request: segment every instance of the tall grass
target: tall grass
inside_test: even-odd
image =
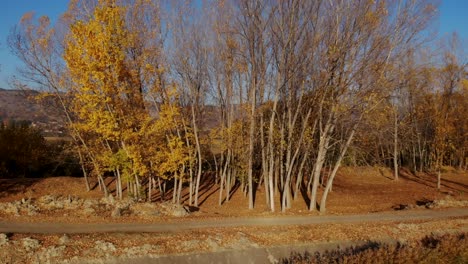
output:
[[[385,244],[374,242],[369,242],[360,246],[343,249],[339,249],[329,251],[312,253],[306,252],[302,254],[298,253],[292,253],[289,259],[282,259],[281,263],[316,263],[320,264],[325,263],[412,263],[468,263],[468,237],[466,232],[459,234],[449,234],[441,236],[432,235],[426,237],[419,241],[407,243]]]

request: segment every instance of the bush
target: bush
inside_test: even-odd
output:
[[[0,178],[7,178],[38,177],[60,175],[65,175],[63,173],[76,173],[79,168],[77,161],[73,154],[66,151],[69,147],[66,142],[47,142],[42,135],[41,131],[31,126],[29,122],[23,121],[10,121],[7,125],[0,120]]]
[[[415,243],[405,244],[398,243],[393,245],[382,244],[374,242],[370,242],[362,246],[334,250],[321,253],[317,252],[311,254],[307,252],[303,254],[293,253],[289,259],[283,259],[281,263],[468,263],[468,239],[465,233],[460,234],[454,234],[439,236],[430,235]]]

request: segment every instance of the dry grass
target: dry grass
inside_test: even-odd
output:
[[[468,263],[468,238],[466,233],[459,234],[448,234],[440,236],[430,235],[418,241],[406,244],[398,243],[389,245],[371,241],[361,246],[323,252],[307,253],[303,254],[293,253],[289,259],[284,259],[281,263],[377,263]]]
[[[414,175],[402,169],[399,181],[392,180],[392,172],[388,168],[370,167],[343,167],[338,173],[327,203],[327,214],[350,214],[376,212],[393,210],[407,204],[411,209],[426,201],[450,201],[451,205],[461,204],[468,200],[468,172],[445,173],[442,176],[442,190],[436,190],[436,176],[424,173]],[[225,201],[222,206],[218,205],[219,190],[217,185],[213,183],[204,185],[200,192],[200,211],[190,216],[194,218],[207,217],[230,217],[260,215],[268,216],[279,215],[301,215],[318,214],[309,212],[308,207],[308,198],[299,194],[292,207],[285,213],[280,213],[280,200],[276,200],[276,212],[272,213],[266,203],[264,189],[261,185],[256,192],[255,210],[248,210],[248,199],[239,188],[233,193],[231,201]],[[38,198],[45,195],[64,196],[74,196],[82,198],[99,198],[103,196],[96,186],[90,193],[85,191],[83,178],[63,177],[35,179],[0,180],[0,202],[7,202],[31,198]],[[114,188],[113,178],[108,178],[107,183],[112,192]],[[100,217],[99,221],[127,221],[124,219],[108,219],[104,220]],[[156,193],[153,198],[154,203],[159,201],[159,194]],[[188,195],[184,193],[184,203],[188,204]],[[61,219],[55,219],[62,221],[69,221],[70,215]],[[167,193],[167,199],[171,199],[171,193]],[[96,185],[93,180],[92,185]]]
[[[170,234],[110,234],[70,235],[70,241],[59,259],[83,258],[91,253],[91,258],[103,258],[100,251],[95,249],[97,241],[111,242],[118,249],[112,254],[117,256],[129,254],[128,250],[136,250],[142,254],[168,254],[212,251],[219,247],[226,249],[239,248],[239,238],[248,239],[249,243],[242,243],[242,246],[257,245],[262,247],[336,241],[379,241],[390,239],[401,241],[399,246],[374,243],[360,251],[348,249],[347,254],[334,252],[331,256],[342,263],[375,263],[375,255],[389,258],[389,263],[409,263],[413,260],[424,263],[436,258],[446,261],[452,249],[457,252],[464,250],[463,258],[453,257],[453,261],[466,261],[467,244],[465,238],[445,238],[434,240],[428,240],[428,245],[436,245],[436,249],[426,247],[420,242],[413,244],[406,241],[420,240],[425,234],[451,232],[466,232],[468,218],[399,223],[333,224],[321,225],[270,227],[238,227],[226,229],[211,229]],[[327,206],[329,214],[346,214],[363,213],[393,210],[396,205],[406,204],[415,205],[422,201],[442,201],[449,206],[465,206],[468,199],[468,172],[447,172],[442,175],[442,190],[438,191],[435,187],[435,175],[427,174],[412,174],[403,170],[399,181],[393,181],[391,171],[385,168],[372,167],[346,168],[340,170],[329,198]],[[256,191],[256,205],[254,210],[248,210],[248,200],[239,188],[233,195],[232,199],[221,206],[218,205],[218,186],[214,184],[204,186],[201,191],[201,210],[183,218],[196,219],[251,216],[256,215],[268,216],[291,215],[313,215],[318,213],[308,211],[306,199],[299,195],[292,208],[285,213],[280,213],[278,200],[275,214],[270,212],[265,202],[265,195],[263,186]],[[90,193],[85,191],[83,178],[57,177],[58,178],[0,180],[0,202],[16,201],[25,198],[37,199],[45,195],[99,199],[103,195],[96,186]],[[2,218],[16,221],[39,222],[142,222],[177,221],[182,220],[177,218],[155,217],[148,219],[137,216],[124,216],[112,219],[110,213],[85,216],[72,210],[54,210],[31,216],[0,216]],[[26,264],[37,254],[42,252],[45,247],[52,249],[60,247],[58,235],[43,235],[11,234],[11,243],[7,245],[12,250],[0,250],[0,259],[9,257]],[[23,251],[15,251],[28,235],[40,241],[42,247],[25,255]],[[112,178],[107,178],[107,184],[113,192],[114,183]],[[159,201],[157,193],[152,201]],[[214,245],[218,240],[223,242]],[[145,245],[152,245],[150,249]],[[450,244],[456,245],[453,249]]]

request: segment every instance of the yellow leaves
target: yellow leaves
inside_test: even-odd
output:
[[[31,23],[29,22],[33,19],[34,15],[34,12],[28,12],[26,13],[21,17],[20,22],[22,24]]]
[[[313,128],[310,126],[308,126],[304,132],[304,141],[305,145],[311,145],[313,143],[314,139]]]
[[[238,174],[237,176],[245,174],[248,162],[246,153],[248,150],[248,143],[247,139],[248,125],[246,121],[242,120],[235,120],[230,127],[219,127],[212,129],[210,134],[211,140],[210,144],[212,152],[215,154],[219,154],[221,152],[231,151],[231,165],[238,168]]]
[[[332,58],[336,57],[339,53],[339,47],[336,45],[329,45],[328,47],[327,54],[327,56],[328,54],[330,58]]]
[[[52,54],[54,45],[52,38],[56,31],[51,27],[50,20],[47,16],[42,16],[36,20],[34,19],[34,15],[33,11],[28,13],[24,14],[20,21],[19,27],[14,29],[15,39],[12,40],[13,49],[20,51],[24,57],[30,56],[26,63],[31,67],[36,68],[42,68],[40,74],[50,74],[52,70],[49,65],[50,61],[54,59]]]
[[[44,101],[50,98],[55,98],[55,94],[54,93],[46,92],[42,92],[37,94],[35,94],[33,99],[34,99],[40,102]]]
[[[368,23],[374,23],[379,20],[378,14],[376,14],[376,13],[372,11],[368,11],[365,15],[365,21]]]
[[[184,124],[188,122],[183,119],[180,107],[170,102],[166,102],[161,105],[156,119],[149,119],[145,121],[142,127],[141,132],[148,145],[143,151],[147,160],[151,161],[154,171],[158,176],[166,179],[176,174],[182,176],[182,168],[187,164],[193,162],[194,145],[192,132]],[[145,142],[140,147],[145,147]]]
[[[102,166],[110,170],[114,170],[118,167],[130,175],[146,175],[148,171],[143,151],[140,144],[144,136],[139,128],[141,122],[146,119],[147,113],[141,112],[144,107],[142,97],[139,90],[135,89],[137,85],[129,72],[126,54],[126,50],[129,46],[125,24],[124,9],[115,5],[114,1],[100,1],[91,18],[87,21],[77,21],[71,26],[69,35],[67,36],[64,56],[73,84],[72,109],[77,118],[73,127],[87,136],[87,142],[94,151]]]
[[[468,95],[468,79],[462,79],[461,81],[462,93],[464,93]]]
[[[163,157],[160,157],[162,161],[159,165],[159,171],[160,175],[171,175],[179,171],[182,167],[190,158],[184,145],[184,144],[180,138],[176,136],[172,136],[168,138],[168,146],[170,151],[164,151],[161,153]]]

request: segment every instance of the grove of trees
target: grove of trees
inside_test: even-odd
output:
[[[58,140],[51,142],[47,142],[42,135],[42,131],[32,126],[27,121],[17,121],[11,120],[7,122],[0,119],[0,178],[21,178],[25,177],[34,178],[50,176],[71,175],[75,174],[80,175],[78,163],[70,149],[70,142]]]
[[[199,206],[200,187],[204,182],[213,181],[219,186],[219,204],[229,201],[235,187],[249,197],[248,208],[254,208],[256,191],[263,187],[267,204],[273,212],[278,206],[285,212],[303,192],[310,198],[309,210],[325,212],[327,199],[340,166],[385,165],[394,168],[397,180],[399,166],[405,166],[414,171],[440,171],[445,164],[467,170],[468,153],[468,69],[460,42],[455,35],[438,48],[431,30],[437,11],[437,4],[426,0],[339,0],[335,1],[253,0],[186,1],[142,0],[72,0],[66,13],[52,25],[49,18],[26,14],[10,34],[9,45],[13,52],[24,64],[16,84],[35,86],[56,99],[63,111],[89,189],[89,176],[97,179],[105,195],[110,195],[103,178],[110,175],[116,178],[115,196],[122,198],[125,187],[132,196],[150,199],[156,191],[176,203],[182,202],[182,191],[187,189],[189,205]]]

